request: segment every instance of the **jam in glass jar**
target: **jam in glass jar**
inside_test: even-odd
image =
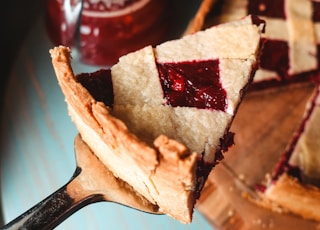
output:
[[[47,0],[46,9],[46,25],[49,36],[55,45],[65,45],[76,49],[79,53],[79,58],[83,63],[102,66],[110,66],[116,63],[119,57],[148,45],[155,45],[165,41],[168,29],[168,16],[166,12],[168,0],[67,0]]]

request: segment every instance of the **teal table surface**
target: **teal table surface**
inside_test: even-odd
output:
[[[1,115],[1,142],[0,177],[1,200],[4,222],[6,223],[18,216],[36,204],[62,186],[71,178],[76,166],[73,145],[73,141],[77,131],[68,114],[66,104],[53,70],[48,50],[53,47],[45,32],[43,18],[40,14],[39,18],[28,33],[14,62],[4,94],[4,103]],[[57,227],[57,229],[181,229],[213,229],[200,213],[195,211],[193,223],[186,225],[165,215],[158,216],[140,212],[115,204],[103,202],[89,205],[74,214]],[[72,67],[78,72],[89,72],[98,68],[78,63],[76,57]]]

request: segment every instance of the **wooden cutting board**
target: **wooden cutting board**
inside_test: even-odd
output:
[[[244,192],[236,177],[251,187],[265,178],[267,173],[270,173],[281,155],[298,125],[303,115],[307,100],[309,99],[314,89],[314,84],[307,83],[297,86],[285,87],[257,92],[251,92],[247,94],[240,107],[230,130],[235,133],[235,144],[225,155],[224,163],[234,171],[235,175],[233,175],[221,165],[217,166],[210,175],[201,197],[197,205],[197,209],[208,219],[216,229],[316,229],[317,224],[311,221],[307,221],[295,216],[287,214],[278,214],[259,207],[243,197]]]

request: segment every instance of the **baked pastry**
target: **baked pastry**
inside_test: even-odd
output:
[[[201,28],[235,20],[249,14],[255,14],[267,22],[266,32],[263,36],[264,48],[260,60],[260,66],[255,75],[251,89],[255,90],[308,81],[317,81],[319,77],[320,49],[320,1],[296,1],[292,0],[276,1],[244,0],[216,0],[211,10],[202,10],[206,17],[206,21]],[[304,118],[289,144],[273,173],[271,180],[268,175],[266,184],[257,186],[258,192],[262,194],[262,200],[252,199],[260,205],[270,208],[275,211],[290,212],[308,219],[320,221],[320,156],[319,152],[320,146],[320,132],[318,128],[320,120],[320,107],[319,86],[307,105]]]
[[[201,28],[238,19],[248,14],[255,14],[267,22],[266,32],[263,36],[264,48],[260,60],[260,66],[255,75],[251,89],[261,89],[301,82],[317,80],[319,76],[320,50],[320,1],[296,1],[292,0],[276,1],[242,0],[217,0],[209,13],[205,10],[207,20]],[[256,186],[262,194],[262,200],[258,200],[259,205],[278,211],[287,211],[301,216],[305,218],[320,221],[320,188],[320,158],[318,153],[320,148],[320,134],[318,127],[320,120],[319,107],[320,99],[319,87],[308,103],[305,114],[300,126],[297,130],[273,173],[272,178],[263,186]]]
[[[313,220],[320,221],[320,141],[320,132],[319,128],[320,120],[320,87],[319,85],[307,104],[304,116],[299,127],[298,127],[284,153],[275,168],[271,179],[263,192],[263,198],[273,203],[276,207],[280,207],[279,211],[282,209],[301,216],[304,218]]]
[[[152,203],[158,205],[161,211],[185,223],[191,223],[193,208],[207,177],[213,166],[223,158],[222,154],[232,143],[232,134],[229,129],[238,107],[251,81],[258,64],[258,59],[261,47],[260,39],[265,23],[256,17],[248,16],[240,20],[210,28],[177,40],[169,41],[154,47],[149,46],[121,57],[118,63],[109,69],[89,74],[74,75],[71,65],[71,54],[69,48],[61,46],[50,50],[53,65],[61,88],[65,96],[69,113],[83,139],[100,159],[115,175],[129,184]]]
[[[261,89],[284,85],[301,82],[311,81],[315,78],[319,78],[320,42],[320,2],[315,0],[311,1],[297,1],[293,0],[275,1],[249,0],[218,0],[215,4],[211,11],[207,16],[207,20],[204,26],[218,24],[237,19],[249,14],[257,15],[267,23],[266,33],[264,35],[264,51],[260,58],[261,64],[259,69],[256,73],[251,89]]]

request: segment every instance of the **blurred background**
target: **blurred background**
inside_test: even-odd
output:
[[[2,31],[0,38],[1,50],[2,54],[1,69],[1,102],[2,104],[2,100],[7,78],[8,78],[13,61],[18,52],[19,49],[22,42],[26,36],[28,31],[45,5],[45,1],[41,0],[23,1],[25,0],[12,0],[8,1],[1,1],[2,6],[0,8],[0,20]]]
[[[2,31],[0,38],[1,56],[2,56],[0,64],[1,73],[0,77],[1,107],[2,109],[3,97],[7,80],[10,74],[10,69],[22,43],[26,36],[28,31],[39,14],[43,8],[45,1],[41,0],[23,1],[25,0],[11,0],[9,1],[1,1],[0,14],[0,20]],[[4,225],[3,224],[3,217],[0,208],[0,226]]]

